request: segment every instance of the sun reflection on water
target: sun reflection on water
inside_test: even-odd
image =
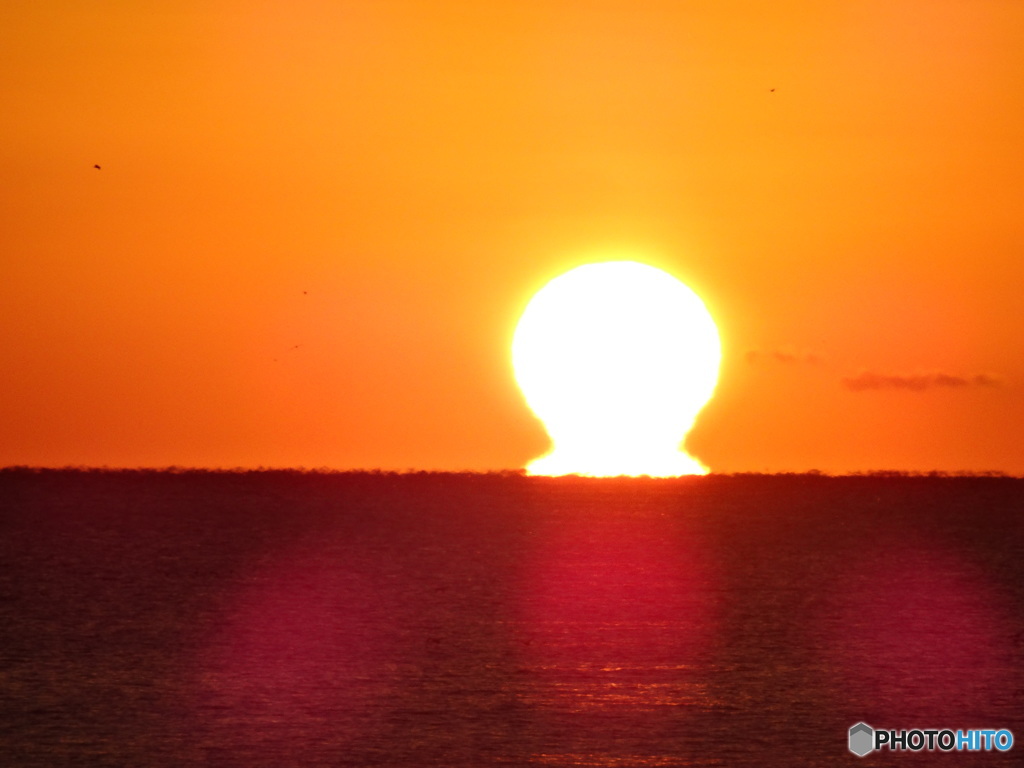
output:
[[[718,708],[703,672],[717,621],[711,586],[711,571],[692,540],[664,535],[670,532],[663,519],[602,510],[598,515],[569,524],[563,519],[541,538],[521,588],[518,635],[521,658],[534,676],[526,699],[554,732],[598,733],[612,724],[627,744],[634,728],[670,739],[690,714]],[[681,758],[631,756],[635,765],[687,765]],[[629,762],[569,762],[566,764],[599,765],[629,764]]]

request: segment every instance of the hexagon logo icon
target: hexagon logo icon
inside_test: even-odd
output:
[[[850,751],[859,757],[863,757],[873,751],[873,729],[868,725],[860,721],[849,729],[849,737],[848,746]]]

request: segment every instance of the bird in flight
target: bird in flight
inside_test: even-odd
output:
[[[774,93],[776,89],[771,87],[770,92]]]
[[[101,169],[101,166],[98,164],[94,164],[93,168],[99,170]]]

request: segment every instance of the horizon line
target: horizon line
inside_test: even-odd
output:
[[[52,466],[28,465],[0,465],[0,474],[154,474],[169,475],[288,474],[322,476],[345,475],[396,476],[450,475],[548,480],[568,479],[602,481],[617,480],[672,481],[706,478],[800,477],[821,478],[991,478],[1024,479],[1024,475],[1013,474],[1002,470],[903,470],[883,469],[830,472],[815,469],[801,470],[714,472],[666,477],[654,477],[647,475],[590,476],[577,474],[555,475],[529,475],[524,467],[487,470],[468,470],[352,468],[340,469],[323,466],[310,468],[302,466],[208,467],[170,465],[159,467],[145,466],[74,465]]]

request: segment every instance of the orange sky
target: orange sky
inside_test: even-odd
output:
[[[518,467],[545,450],[547,438],[516,390],[508,356],[515,321],[533,292],[553,276],[592,259],[635,258],[669,270],[703,297],[719,326],[725,353],[719,389],[687,442],[692,452],[716,471],[995,470],[1024,473],[1024,5],[1014,0],[879,0],[875,2],[532,2],[160,1],[5,1],[0,8],[0,93],[5,108],[0,133],[0,465],[247,466],[479,470]]]

